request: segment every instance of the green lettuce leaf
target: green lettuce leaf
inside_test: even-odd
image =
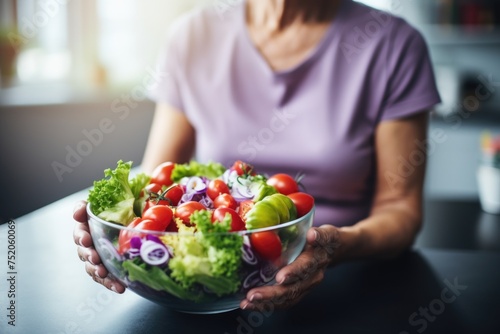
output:
[[[193,160],[186,164],[176,164],[172,171],[171,176],[172,181],[176,183],[180,181],[183,177],[198,176],[204,176],[208,178],[212,179],[216,178],[220,176],[225,172],[226,168],[222,164],[218,163],[210,162],[206,164],[202,164]]]

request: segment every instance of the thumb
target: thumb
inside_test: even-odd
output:
[[[73,216],[74,220],[79,221],[77,222],[83,223],[87,222],[87,217],[86,208],[87,202],[82,200],[75,203],[73,210]]]
[[[323,225],[319,227],[314,227],[310,229],[307,234],[307,242],[313,246],[319,246],[323,248],[332,249],[332,250],[338,247],[339,243],[338,233],[339,234],[338,228],[332,225]]]

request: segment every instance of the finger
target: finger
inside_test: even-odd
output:
[[[75,205],[73,211],[73,219],[77,221],[83,223],[87,222],[87,217],[86,208],[87,202],[82,200],[83,201],[78,201]]]
[[[107,271],[104,266],[100,265],[95,266],[86,261],[85,265],[85,269],[89,275],[93,278],[94,281],[117,293],[121,294],[125,291],[125,287],[118,281],[114,279],[109,276]]]
[[[87,261],[94,265],[101,264],[101,260],[98,254],[94,248],[81,247],[77,247],[77,251],[79,258],[83,261]]]
[[[265,286],[252,289],[247,294],[247,298],[240,303],[240,307],[243,309],[260,309],[264,308],[267,310],[275,308],[288,308],[299,302],[311,289],[322,281],[324,276],[323,271],[318,271],[310,279],[296,282],[296,283],[288,285],[283,285]]]
[[[91,247],[93,244],[89,229],[87,224],[84,224],[76,223],[74,227],[73,236],[75,244],[85,247]]]
[[[247,293],[246,298],[240,302],[240,307],[243,309],[256,309],[258,305],[261,305],[265,304],[273,308],[280,308],[284,303],[284,297],[283,297],[286,293],[286,287],[279,285],[275,285],[273,286],[266,286],[258,288],[254,288]]]
[[[276,282],[279,284],[290,284],[300,280],[306,279],[312,275],[317,271],[323,266],[325,261],[320,262],[321,256],[314,254],[317,253],[322,252],[321,249],[314,249],[310,248],[299,255],[291,264],[284,267],[276,274]]]
[[[297,259],[287,266],[283,267],[276,275],[276,282],[279,284],[291,284],[301,280],[307,280],[316,275],[319,271],[323,271],[328,265],[330,263],[330,259],[327,253],[322,248],[317,247],[313,248],[310,248],[298,256]]]
[[[322,225],[322,226],[309,229],[309,230],[306,236],[308,245],[315,249],[322,249],[326,254],[318,254],[322,256],[327,255],[331,262],[334,256],[338,253],[341,246],[341,241],[339,235],[340,235],[339,231],[336,227],[329,225]]]
[[[328,252],[332,254],[334,249],[339,246],[339,232],[337,228],[331,225],[322,225],[322,226],[309,229],[307,235],[307,242],[314,246],[320,246],[327,249]]]

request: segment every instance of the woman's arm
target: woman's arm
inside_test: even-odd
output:
[[[376,186],[371,213],[369,217],[350,227],[337,228],[332,225],[326,225],[308,230],[306,248],[294,262],[280,270],[276,276],[277,285],[254,288],[247,293],[247,298],[239,304],[243,309],[257,309],[271,302],[275,308],[286,308],[300,301],[310,289],[322,281],[325,269],[330,265],[353,259],[393,257],[411,246],[422,224],[422,192],[426,158],[418,144],[425,141],[427,130],[427,113],[422,113],[416,116],[401,120],[383,122],[377,127],[375,137],[376,165]],[[404,162],[409,162],[409,166]]]
[[[419,144],[425,142],[427,133],[427,112],[406,119],[382,122],[377,128],[375,137],[376,165],[377,170],[376,187],[371,213],[369,217],[353,226],[340,228],[339,233],[340,239],[339,260],[347,260],[356,258],[379,257],[392,257],[411,246],[422,224],[422,196],[426,162],[426,153]]]
[[[147,173],[151,173],[153,169],[161,163],[167,161],[182,163],[188,162],[193,156],[195,145],[195,133],[194,129],[184,114],[184,113],[168,105],[159,103],[161,104],[157,104],[145,152],[141,166],[142,170]]]

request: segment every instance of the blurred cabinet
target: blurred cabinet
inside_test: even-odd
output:
[[[443,102],[437,109],[438,113],[442,116],[459,113],[468,116],[470,114],[475,117],[464,117],[464,121],[480,118],[484,115],[500,115],[500,0],[396,0],[400,4],[395,14],[402,16],[420,31],[428,43],[432,60],[434,64],[438,86]]]

